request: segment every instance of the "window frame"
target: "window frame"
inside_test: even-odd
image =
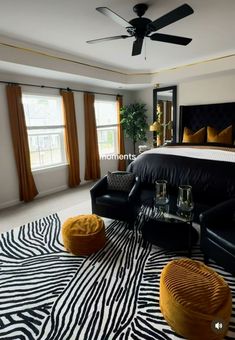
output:
[[[28,142],[30,137],[29,131],[44,130],[51,130],[49,134],[48,135],[49,137],[52,133],[53,135],[53,130],[62,129],[62,133],[59,133],[60,141],[60,145],[61,145],[60,149],[62,161],[58,163],[48,164],[48,165],[32,166],[30,145],[29,144],[30,161],[31,171],[34,172],[43,172],[54,168],[67,166],[68,162],[66,156],[66,147],[65,132],[66,126],[64,121],[64,124],[56,125],[40,125],[36,126],[36,125],[31,126],[27,125],[27,121],[25,111],[24,101],[24,97],[33,97],[52,98],[56,98],[60,101],[61,105],[61,115],[62,113],[62,99],[60,95],[56,94],[44,94],[40,93],[28,92],[24,91],[22,94],[22,104],[24,108],[25,119]],[[39,149],[39,159],[40,157],[40,151],[44,151]],[[40,136],[40,132],[39,134],[35,135],[36,137]],[[60,137],[63,136],[63,138]]]
[[[113,124],[111,124],[97,125],[97,122],[96,124],[97,138],[99,153],[100,157],[105,157],[114,156],[118,155],[118,127],[119,127],[117,115],[117,109],[116,111],[116,117],[117,123]],[[101,153],[100,150],[98,136],[98,130],[104,128],[113,128],[111,127],[116,128],[116,142],[114,142],[114,147],[115,151],[112,153]],[[116,100],[109,99],[105,98],[98,98],[100,97],[96,98],[95,99],[94,107],[95,111],[95,119],[96,117],[96,103],[103,103],[107,102],[115,104],[116,109],[117,108],[117,104]]]

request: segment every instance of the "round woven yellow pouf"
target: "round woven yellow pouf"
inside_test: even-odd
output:
[[[105,245],[106,241],[105,228],[103,220],[98,216],[94,214],[90,215],[81,215],[70,218],[65,221],[62,227],[62,235],[64,246],[68,251],[76,255],[89,255],[101,249]]]
[[[189,340],[214,340],[223,339],[227,332],[232,309],[232,299],[229,287],[222,277],[201,262],[185,258],[174,260],[167,264],[163,269],[160,280],[160,309],[165,319],[175,332]],[[223,327],[218,331],[211,324],[217,320],[223,320]]]

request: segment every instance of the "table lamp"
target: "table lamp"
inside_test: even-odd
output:
[[[155,121],[154,123],[149,126],[149,131],[154,132],[158,135],[161,129],[161,124],[159,122]],[[154,137],[153,142],[153,148],[157,147],[157,141]]]

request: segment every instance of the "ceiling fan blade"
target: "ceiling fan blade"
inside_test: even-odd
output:
[[[126,28],[129,27],[133,27],[130,23],[114,12],[108,8],[106,7],[97,7],[96,10],[105,15],[120,25]]]
[[[151,40],[158,41],[175,44],[182,45],[186,46],[187,45],[193,40],[190,38],[183,37],[171,35],[165,34],[155,33],[150,36],[150,38]]]
[[[184,4],[166,14],[149,24],[150,29],[153,31],[159,30],[160,29],[177,21],[195,12],[193,10],[188,4]]]
[[[129,38],[132,36],[126,35],[118,35],[120,36],[116,36],[101,38],[92,40],[86,41],[87,43],[92,44],[101,42],[114,40],[123,39]]]
[[[143,38],[137,38],[133,43],[132,56],[135,56],[141,54],[143,42]]]

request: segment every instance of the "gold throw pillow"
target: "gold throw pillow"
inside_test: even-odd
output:
[[[232,125],[229,126],[221,131],[220,132],[213,128],[209,126],[207,128],[207,142],[214,143],[232,144]]]
[[[191,130],[186,127],[184,128],[183,139],[183,143],[201,143],[199,144],[205,143],[206,131],[205,127],[204,127],[197,131],[193,133]]]

